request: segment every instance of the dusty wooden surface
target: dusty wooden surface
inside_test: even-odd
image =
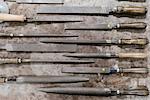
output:
[[[111,23],[116,22],[144,21],[148,24],[147,30],[138,31],[134,30],[126,30],[118,31],[120,30],[104,31],[66,31],[63,29],[65,25],[70,23],[40,23],[4,23],[0,25],[0,32],[11,33],[29,33],[27,34],[33,33],[37,33],[60,34],[65,32],[67,33],[80,35],[80,39],[108,39],[115,38],[113,39],[125,38],[146,37],[150,38],[150,33],[149,35],[150,30],[149,26],[150,21],[149,16],[150,18],[150,13],[148,12],[145,18],[132,18],[124,17],[118,18],[114,16],[105,17],[97,16],[84,16],[84,22],[89,23],[103,23],[107,22]],[[149,100],[150,96],[146,97],[126,96],[103,97],[73,96],[64,95],[48,94],[36,91],[36,87],[45,86],[47,85],[42,85],[20,84],[0,84],[0,100]],[[118,64],[123,67],[150,67],[150,62],[149,58],[146,60],[132,60],[128,59],[124,60],[115,59],[103,60],[97,60],[95,64],[89,65],[65,65],[43,64],[39,64],[13,65],[6,65],[0,67],[0,71],[1,75],[11,76],[14,75],[65,75],[60,72],[62,67],[66,66],[70,67],[79,66],[85,66],[108,67],[113,65]],[[149,75],[131,75],[133,74],[128,75],[116,74],[118,75],[102,76],[98,77],[96,81],[92,81],[86,86],[97,87],[114,87],[118,88],[130,86],[135,87],[138,85],[147,85],[150,89],[150,80]],[[149,0],[145,3],[139,3],[119,2],[119,3],[115,0],[65,0],[65,6],[104,6],[127,5],[145,5],[149,9],[150,2]],[[123,48],[116,46],[111,46],[107,47],[101,46],[78,46],[78,52],[96,52],[101,51],[124,52],[145,52],[149,55],[149,50],[149,45],[143,49]],[[15,14],[22,14],[28,17],[36,16],[35,11],[39,5],[21,4],[12,3],[8,3],[10,8],[10,13]],[[51,53],[41,54],[34,53],[30,54],[20,53],[19,54],[15,53],[8,53],[4,51],[0,53],[0,57],[18,57],[39,59],[58,59],[62,58],[61,54],[55,54]],[[1,43],[10,43],[15,42],[19,43],[26,42],[39,42],[37,38],[28,39],[24,38],[18,39],[20,38],[10,38],[6,39],[0,38]],[[54,6],[56,5],[48,5],[50,6]],[[62,5],[57,5],[58,7]]]

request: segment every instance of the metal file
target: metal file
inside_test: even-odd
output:
[[[34,33],[22,34],[18,34],[8,33],[10,34],[6,33],[0,33],[0,37],[79,37],[76,35],[62,34],[55,34],[41,33]]]
[[[77,46],[75,45],[55,45],[51,46],[53,45],[42,44],[30,43],[31,44],[27,43],[19,43],[21,44],[17,43],[15,44],[1,44],[0,46],[0,50],[5,50],[11,52],[76,52],[76,50]]]
[[[89,24],[81,23],[69,24],[65,26],[65,29],[68,30],[105,30],[120,29],[145,29],[147,26],[147,24],[143,22],[131,22],[129,23],[114,23],[110,24],[112,23],[98,24]]]
[[[137,58],[135,59],[139,58],[142,59],[147,58],[147,54],[145,53],[121,53],[107,52],[101,52],[99,53],[77,53],[65,54],[63,55],[67,57],[82,58]]]
[[[64,59],[60,60],[55,59],[57,60],[53,60],[39,59],[34,60],[36,59],[28,59],[14,58],[0,58],[0,65],[7,64],[17,64],[32,63],[49,63],[64,64],[84,64],[93,63],[96,61],[92,60],[78,60],[74,59],[70,60],[65,59],[63,60]]]
[[[76,40],[61,40],[63,39],[57,40],[58,39],[54,40],[46,39],[41,39],[40,42],[47,43],[63,44],[72,44],[87,45],[144,45],[148,44],[148,40],[144,38],[142,39],[143,38],[139,39],[126,39],[112,40],[108,39],[104,40],[78,40],[80,39]]]
[[[81,82],[85,82],[89,81],[89,78],[84,77],[72,76],[33,76],[30,75],[26,76],[19,76],[5,77],[0,77],[0,83],[19,83],[17,84],[21,83],[19,84],[23,83],[21,84],[26,83],[35,83],[33,84],[38,83],[43,83],[41,84],[46,83],[44,84],[53,83],[72,83]]]
[[[118,96],[123,95],[132,95],[143,96],[147,96],[149,95],[149,91],[147,87],[145,86],[138,86],[134,88],[123,89],[119,89],[103,88],[94,87],[96,88],[91,87],[93,88],[89,87],[61,87],[45,88],[38,88],[37,90],[41,91],[42,92],[50,93],[61,94],[75,95],[94,96],[115,96],[120,95]]]
[[[140,16],[138,15],[142,15],[146,14],[147,10],[147,8],[145,7],[139,7],[131,6],[125,7],[125,6],[109,7],[79,7],[75,6],[71,7],[67,6],[69,7],[66,6],[58,7],[40,6],[37,10],[37,13],[40,14],[78,14],[82,15],[87,14],[94,15],[92,14],[96,15],[94,14],[98,15],[102,15],[117,14],[123,14],[136,15]]]

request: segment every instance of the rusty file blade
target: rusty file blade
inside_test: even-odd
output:
[[[76,52],[77,46],[78,45],[52,45],[42,44],[38,44],[34,43],[36,44],[30,43],[31,44],[26,43],[25,45],[25,43],[23,44],[19,43],[21,44],[16,43],[18,44],[8,44],[4,45],[4,44],[0,46],[1,51],[2,50],[5,50],[11,52]]]
[[[86,82],[80,82],[76,83],[71,83],[65,84],[67,83],[60,83],[62,84],[59,83],[51,84],[47,87],[81,87],[85,86]]]
[[[58,59],[54,60],[50,59],[49,60],[45,59],[28,59],[14,58],[0,58],[0,63],[1,65],[6,64],[15,64],[30,63],[52,63],[56,64],[54,63],[59,64],[87,64],[96,62],[93,60],[81,60],[71,59],[73,60],[64,59],[56,60]]]
[[[88,24],[82,23],[79,23],[75,24],[66,24],[65,26],[65,30],[111,30],[116,27],[115,25],[111,25],[106,23],[107,24]]]
[[[11,34],[5,33],[0,33],[0,37],[79,37],[76,35],[62,34],[55,34],[41,33],[36,33],[22,34],[17,34],[9,33]]]
[[[19,76],[5,77],[0,77],[0,83],[23,83],[21,84],[25,83],[29,83],[33,84],[32,83],[36,84],[37,82],[37,84],[42,83],[46,84],[53,83],[74,83],[81,82],[85,82],[89,81],[89,78],[85,77],[71,76],[40,76],[28,75],[26,76]]]
[[[53,7],[45,6],[41,6],[37,9],[37,13],[40,14],[49,14],[47,13],[54,14],[106,14],[106,15],[110,13],[111,9],[99,7],[63,7],[65,6],[61,7]]]
[[[66,60],[68,59],[64,60],[44,60],[46,59],[42,60],[38,60],[26,59],[21,59],[21,63],[51,63],[64,64],[85,64],[92,63],[96,62],[93,60],[72,60],[74,59],[70,60]],[[18,61],[18,63],[19,63],[19,62]]]
[[[20,3],[31,4],[63,4],[64,3],[63,0],[5,0],[8,1]]]
[[[38,88],[38,90],[43,92],[50,93],[62,94],[75,95],[81,95],[96,96],[111,96],[111,89],[107,88],[95,88],[81,87],[54,87],[50,88]]]
[[[16,78],[16,82],[19,83],[69,83],[84,82],[89,81],[89,78],[84,77],[70,76],[20,76]]]
[[[103,68],[99,68],[87,67],[74,67],[76,68],[72,67],[63,67],[61,71],[63,73],[68,73],[81,74],[101,74],[103,70],[104,73]],[[110,74],[110,70],[106,72],[108,73],[106,74]]]
[[[57,43],[70,44],[80,44],[84,45],[93,44],[99,45],[104,44],[117,44],[118,41],[104,40],[51,40],[45,39],[41,39],[40,42],[45,43]],[[118,42],[118,44],[119,44],[119,43]]]
[[[43,21],[54,22],[80,22],[84,20],[83,17],[79,16],[65,15],[38,15],[34,18],[30,20],[32,21],[43,22]]]

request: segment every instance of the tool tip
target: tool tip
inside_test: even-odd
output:
[[[68,57],[76,57],[76,55],[74,54],[63,54],[63,56]]]
[[[54,88],[56,87],[52,88],[48,88],[44,87],[42,88],[37,88],[37,91],[48,93],[57,93],[58,90],[59,92],[59,88],[58,87]]]
[[[46,92],[46,88],[38,88],[35,90],[42,92]]]

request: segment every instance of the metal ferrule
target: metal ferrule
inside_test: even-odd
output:
[[[124,7],[122,6],[118,6],[114,8],[115,10],[114,14],[115,13],[119,13],[122,12],[122,11]]]
[[[112,13],[114,13],[118,11],[118,7],[114,7],[111,12]]]
[[[6,83],[15,83],[16,81],[17,76],[13,76],[11,77],[6,77],[5,80]]]
[[[120,24],[118,22],[118,25],[117,23],[115,28],[118,29],[120,28]]]
[[[118,70],[112,67],[110,68],[102,68],[100,74],[113,74],[117,73]]]
[[[19,64],[22,63],[22,59],[18,58],[17,60]]]
[[[0,77],[0,84],[5,83],[7,82],[7,78],[5,77]]]

